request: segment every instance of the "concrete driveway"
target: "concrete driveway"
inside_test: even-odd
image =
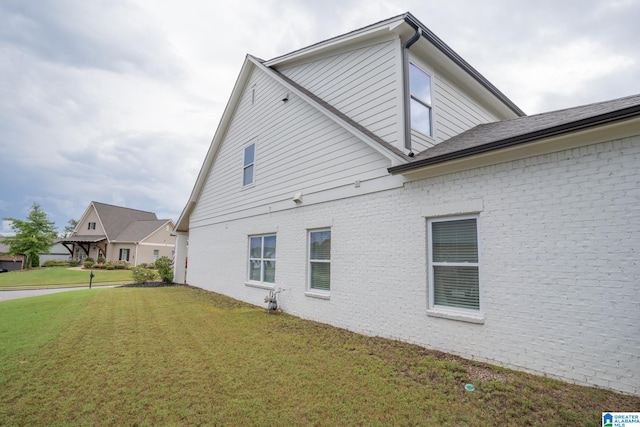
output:
[[[34,296],[37,296],[69,291],[80,290],[84,290],[89,289],[87,285],[83,287],[64,288],[50,289],[28,290],[16,290],[0,291],[0,302],[9,300]],[[94,287],[91,289],[110,288],[115,286],[101,286],[99,287]]]

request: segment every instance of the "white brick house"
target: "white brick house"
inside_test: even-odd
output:
[[[410,14],[404,14],[268,61],[247,57],[188,203],[176,225],[176,281],[183,282],[187,238],[189,242],[189,284],[262,306],[268,290],[281,288],[280,305],[288,313],[366,334],[394,338],[473,359],[640,395],[640,95],[529,117]]]

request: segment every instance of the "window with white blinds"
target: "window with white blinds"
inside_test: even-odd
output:
[[[453,219],[434,219],[428,221],[428,238],[430,298],[430,306],[447,307],[461,309],[480,310],[479,271],[478,228],[477,217],[464,217]]]
[[[325,230],[315,230],[309,232],[309,286],[310,290],[330,291],[330,276],[331,254],[331,230],[327,229]]]

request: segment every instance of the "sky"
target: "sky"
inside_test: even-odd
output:
[[[640,93],[640,0],[497,0],[473,1],[451,0],[269,0],[218,1],[196,0],[0,0],[0,207],[0,218],[26,218],[33,203],[38,203],[61,232],[70,219],[79,219],[92,201],[155,212],[159,218],[177,220],[189,196],[247,53],[266,60],[409,11],[528,114],[581,105]],[[11,234],[10,222],[0,221],[0,234]]]

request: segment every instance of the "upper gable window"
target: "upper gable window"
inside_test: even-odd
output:
[[[243,173],[243,186],[247,186],[253,184],[254,180],[254,176],[255,146],[255,142],[254,142],[244,148]]]
[[[410,94],[411,98],[410,102],[411,128],[427,136],[432,136],[432,107],[431,84],[431,76],[429,75],[412,63],[409,64],[410,74]]]
[[[96,228],[96,223],[94,222],[89,222],[88,225],[88,229],[91,230],[95,230]]]

